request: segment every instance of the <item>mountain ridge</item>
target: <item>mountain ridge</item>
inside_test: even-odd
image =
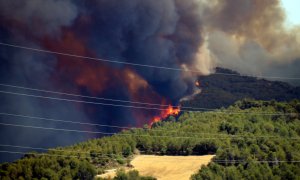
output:
[[[255,77],[247,76],[239,74],[238,72],[227,69],[221,68],[216,68],[216,73],[220,73],[222,74],[213,74],[206,76],[202,76],[197,79],[200,84],[201,93],[197,94],[190,100],[181,102],[182,107],[216,108],[227,107],[235,102],[242,99],[247,98],[251,98],[257,100],[268,100],[285,101],[289,101],[293,99],[300,99],[300,87],[290,85],[289,83],[278,81],[272,81]],[[223,75],[222,73],[229,74],[234,74],[232,75]]]

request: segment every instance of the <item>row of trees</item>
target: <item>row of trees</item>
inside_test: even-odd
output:
[[[30,179],[36,178],[61,179],[65,178],[86,179],[91,179],[97,173],[102,173],[104,169],[129,164],[133,155],[138,153],[164,155],[191,155],[216,154],[214,160],[215,162],[200,170],[197,174],[193,176],[193,179],[217,179],[223,177],[228,177],[228,179],[234,179],[250,177],[255,177],[257,173],[264,178],[282,177],[286,178],[300,176],[300,163],[280,163],[280,161],[291,161],[300,160],[300,145],[299,140],[300,136],[300,123],[299,119],[300,105],[300,101],[293,101],[289,103],[281,103],[274,101],[262,101],[244,100],[238,102],[226,109],[221,109],[215,112],[188,112],[182,113],[175,123],[173,118],[157,124],[151,128],[147,127],[123,131],[116,135],[109,137],[94,139],[68,147],[53,149],[49,150],[48,154],[61,157],[33,156],[29,156],[12,163],[1,164],[0,173],[1,178],[9,177]],[[272,163],[257,163],[257,161],[275,161]],[[269,173],[260,173],[263,169],[267,169]],[[227,112],[240,112],[238,113],[229,113]],[[290,113],[284,115],[281,113]]]
[[[42,180],[50,179],[56,180],[63,179],[67,180],[72,179],[93,179],[96,174],[96,171],[93,165],[86,160],[82,159],[63,157],[59,157],[35,155],[30,155],[16,162],[12,163],[7,163],[1,164],[0,173],[0,179],[4,180],[17,179],[21,180],[26,179],[44,179]]]

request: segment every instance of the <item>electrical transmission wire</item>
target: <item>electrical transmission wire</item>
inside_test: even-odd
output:
[[[92,149],[88,151],[84,152],[85,151],[74,151],[66,150],[56,149],[52,149],[37,147],[22,146],[16,145],[0,144],[0,147],[10,147],[15,148],[28,149],[37,150],[54,151],[70,153],[88,154],[90,155],[92,150]],[[228,159],[222,160],[216,159],[212,161],[214,162],[223,163],[221,162],[228,163],[244,162],[248,162],[244,160],[226,160]],[[94,153],[94,151],[92,154],[102,155],[100,156],[96,156],[99,157],[111,157],[113,155],[119,155],[117,154],[108,154]],[[282,160],[274,161],[266,161],[262,160],[257,162],[292,162],[290,161],[280,161]],[[177,157],[178,160],[184,160],[186,159],[182,159]],[[173,159],[176,159],[176,157],[173,157]],[[152,158],[150,157],[144,157],[147,158]],[[300,162],[300,161],[294,161],[296,162]],[[255,163],[257,161],[255,160],[254,160]],[[253,160],[251,161],[252,162],[254,161]],[[188,160],[187,158],[186,160]]]
[[[23,152],[13,151],[8,151],[0,150],[0,153],[4,153],[15,154],[32,155],[43,156],[58,157],[66,157],[81,158],[88,158],[86,157],[81,157],[73,155],[62,155],[54,154],[38,153]]]
[[[196,107],[182,106],[176,106],[160,104],[150,103],[145,102],[133,101],[117,99],[107,98],[91,96],[88,96],[80,94],[75,94],[63,92],[53,91],[41,89],[25,87],[23,86],[19,86],[7,84],[0,83],[0,86],[17,88],[20,89],[36,91],[41,92],[51,93],[55,94],[72,96],[77,97],[87,98],[101,100],[111,101],[128,103],[137,104],[147,105],[156,106],[168,107],[171,106],[175,108],[180,108],[181,111],[185,111],[185,109],[201,110],[212,111],[216,111],[219,109],[205,108]],[[158,109],[161,110],[167,110],[165,109]]]
[[[152,65],[148,64],[134,63],[109,59],[91,57],[73,54],[55,51],[48,50],[30,47],[12,44],[1,42],[0,41],[0,45],[10,47],[33,51],[38,52],[44,53],[51,54],[66,56],[88,60],[100,61],[105,62],[123,64],[132,66],[143,67],[152,68],[168,70],[179,71],[184,71],[197,73],[201,73],[202,72],[198,70],[188,69],[177,68],[162,66]],[[277,79],[279,79],[300,80],[300,77],[291,77],[263,76],[255,76],[258,78]],[[217,72],[213,74],[219,75],[234,76],[242,76],[244,75],[229,73],[219,73]],[[251,76],[253,75],[249,75],[247,76]]]
[[[119,61],[108,59],[97,58],[78,55],[60,52],[34,48],[4,43],[0,42],[0,45],[5,46],[45,53],[66,56],[88,60],[92,60],[105,62],[122,64],[134,66],[152,68],[168,70],[178,71],[201,72],[197,70],[177,68],[144,64]],[[161,137],[182,138],[217,139],[225,139],[232,138],[234,137],[220,138],[202,138],[196,137],[162,136],[139,135],[133,134],[121,134],[79,130],[69,129],[54,128],[34,126],[12,124],[4,123],[0,123],[0,125],[28,128],[62,131],[70,132],[89,133],[96,134],[113,135],[140,136]],[[152,103],[132,101],[123,100],[117,99],[113,99],[98,97],[87,96],[75,94],[37,89],[18,86],[9,85],[5,84],[0,84],[1,86],[12,87],[42,92],[86,98],[119,102],[153,106],[168,107],[169,105],[156,104]],[[19,93],[10,92],[4,91],[0,91],[2,93],[32,97],[73,102],[74,102],[112,106],[134,108],[142,109],[163,110],[168,110],[166,109],[136,106],[94,102],[60,98]],[[49,120],[53,121],[86,125],[91,125],[107,127],[135,129],[131,127],[114,126],[80,122],[76,122],[61,120],[46,118],[28,116],[5,113],[0,113],[0,114],[5,115],[10,115],[29,118],[44,120]],[[246,163],[250,162],[259,163],[300,163],[300,161],[295,160],[289,161],[285,161],[277,160],[279,161],[257,160],[220,160],[212,160],[212,162],[219,163]],[[86,158],[88,157],[83,157],[71,155],[47,154],[45,153],[29,153],[14,151],[8,151],[0,150],[0,153],[19,154],[30,154],[40,156],[65,157],[82,158]],[[271,113],[227,112],[229,114],[249,114],[272,115],[294,115],[299,113]],[[300,77],[255,76],[255,77],[260,78],[277,79],[300,80]],[[12,147],[29,149],[42,150],[49,150],[45,148],[37,148],[25,146],[6,145],[0,144],[0,146],[5,147]],[[213,74],[219,75],[232,76],[244,76],[240,74],[226,73],[219,73],[217,72]],[[50,149],[52,151],[70,152],[84,154],[90,154],[90,152],[73,151],[69,151]],[[197,109],[213,111],[216,109],[201,108],[189,107],[180,107],[183,109]],[[202,111],[190,111],[182,110],[180,111],[193,112],[204,112]],[[257,137],[266,137],[270,138],[275,136],[254,136]],[[95,154],[99,154],[103,156],[108,154],[92,153]],[[287,138],[290,139],[300,139],[300,138]],[[222,111],[216,113],[227,113]],[[115,154],[109,154],[110,156]]]
[[[151,135],[123,133],[109,133],[98,131],[94,131],[76,130],[72,129],[56,128],[46,127],[38,126],[24,125],[16,124],[4,123],[0,122],[0,125],[7,126],[19,127],[24,128],[30,128],[37,129],[50,130],[68,132],[84,133],[95,134],[113,135],[120,136],[131,136],[144,137],[163,138],[190,139],[199,139],[203,140],[220,139],[241,139],[248,138],[252,139],[265,138],[272,138],[274,137],[268,136],[255,136],[251,137],[247,136],[240,136],[230,137],[232,136],[224,137],[205,137],[185,136],[176,136],[156,135]],[[284,137],[274,136],[275,139],[275,137],[278,138],[283,138],[291,140],[300,140],[300,138],[295,137]]]
[[[105,103],[99,102],[95,102],[79,100],[70,99],[53,97],[46,96],[36,95],[21,93],[12,92],[8,91],[4,91],[0,90],[0,93],[15,95],[17,95],[31,97],[46,99],[57,100],[71,102],[83,103],[96,105],[111,106],[118,107],[133,108],[138,109],[153,110],[157,110],[164,111],[162,110],[167,110],[169,109],[163,108],[149,107],[141,106],[125,105],[119,104]],[[246,112],[241,112],[223,111],[218,110],[212,111],[208,111],[212,109],[201,108],[204,109],[202,110],[206,109],[206,111],[199,111],[185,110],[181,110],[181,112],[204,112],[209,113],[236,114],[252,114],[257,115],[276,116],[274,115],[283,116],[298,115],[298,113],[266,113]]]
[[[17,88],[19,89],[30,90],[34,91],[50,93],[54,94],[71,96],[76,97],[86,98],[93,99],[109,101],[121,102],[126,103],[138,104],[145,105],[158,106],[165,107],[169,107],[170,105],[159,104],[155,103],[151,103],[135,101],[123,100],[119,99],[107,98],[91,96],[81,95],[83,94],[77,94],[62,92],[46,90],[42,89],[32,88],[22,86],[18,86],[14,85],[0,83],[0,86]],[[183,106],[185,107],[180,107],[182,109],[204,109],[208,110],[208,108],[199,108],[191,107]],[[173,107],[180,108],[178,107],[180,106],[171,106]],[[211,109],[209,110],[213,110],[215,109]]]
[[[67,150],[57,149],[53,149],[38,147],[23,146],[17,145],[4,144],[0,144],[0,147],[4,147],[17,148],[25,149],[38,150],[46,151],[57,152],[76,153],[81,154],[93,154],[98,155],[97,157],[101,156],[106,157],[110,157],[114,155],[119,155],[117,154],[105,154],[93,152],[90,151],[95,151],[98,149],[89,149],[91,150],[84,152],[86,151],[77,151]]]
[[[257,163],[300,163],[300,159],[299,161],[295,160],[287,161],[280,160],[274,161],[276,160],[271,161],[267,160],[247,160],[249,161],[245,160],[212,160],[212,162],[213,162],[221,164],[239,163],[248,163],[252,162]]]
[[[91,123],[87,123],[74,121],[70,121],[59,119],[48,118],[32,116],[17,114],[8,113],[0,112],[0,115],[18,117],[23,118],[27,118],[31,119],[47,121],[58,122],[74,124],[85,125],[97,126],[102,127],[106,127],[124,129],[128,129],[128,130],[132,129],[133,130],[138,129],[140,128],[132,127],[121,126],[109,125],[99,124]],[[190,135],[205,135],[222,136],[237,137],[241,137],[250,136],[248,135],[235,135],[220,133],[204,133],[206,132],[201,133],[197,133],[181,131],[167,130],[148,129],[142,129],[151,132],[170,132],[181,133],[183,132]],[[278,136],[256,136],[254,137],[267,138],[278,138]]]
[[[38,129],[49,130],[61,131],[70,132],[86,133],[93,134],[98,134],[109,135],[113,135],[117,133],[109,133],[98,131],[93,131],[79,130],[69,129],[59,128],[43,127],[39,126],[23,125],[16,124],[4,123],[0,122],[0,125],[9,126],[19,127],[28,128]]]
[[[140,109],[157,110],[168,110],[165,108],[166,109],[161,108],[151,107],[137,106],[129,105],[115,104],[109,103],[95,102],[79,100],[69,99],[63,98],[59,98],[46,96],[36,95],[20,93],[5,91],[1,91],[0,89],[0,93],[10,94],[14,95],[18,95],[32,97],[47,99],[56,100],[72,102],[82,103],[98,105],[110,106],[121,107],[133,108]]]
[[[220,163],[218,164],[225,163],[223,164],[238,163],[248,163],[252,162],[257,163],[300,163],[300,159],[299,161],[295,160],[287,161],[280,160],[276,161],[260,160],[247,160],[249,161],[243,160],[213,160],[210,162]],[[83,157],[82,156],[68,155],[49,154],[45,153],[34,153],[26,152],[14,151],[10,151],[0,150],[0,153],[17,154],[29,155],[42,156],[57,157],[74,158],[78,158],[83,159],[88,158],[87,156]],[[107,157],[107,158],[105,157],[105,159],[109,159],[116,160],[118,159],[114,159]],[[178,161],[181,161],[185,159],[183,159],[178,159]],[[118,158],[121,159],[125,159],[123,158]],[[189,161],[192,161],[190,160],[186,159]],[[104,157],[102,157],[103,158],[104,160]],[[162,160],[165,161],[167,160]],[[99,158],[98,156],[97,158]],[[155,161],[157,161],[156,159]]]
[[[90,152],[94,150],[93,149],[89,149],[91,150],[85,152],[83,151],[73,151],[67,150],[55,149],[51,149],[36,147],[23,146],[15,145],[0,144],[0,147],[4,147],[17,148],[24,149],[39,150],[55,152],[55,151],[60,152],[70,153],[87,154],[89,155],[93,154],[98,155],[97,158],[100,157],[108,157],[113,158],[110,156],[117,155],[121,155],[119,154],[105,154]],[[191,161],[188,159],[182,159],[178,158],[179,161],[179,159],[182,160],[187,160]],[[119,157],[119,159],[123,159],[126,160],[126,158],[123,158]],[[173,159],[175,159],[174,156]],[[141,152],[143,151],[138,151]],[[44,152],[43,154],[45,154]],[[113,160],[115,160],[114,158]]]
[[[48,118],[32,116],[18,114],[14,114],[10,113],[0,112],[0,115],[11,116],[25,118],[41,120],[47,121],[58,122],[67,123],[83,125],[87,125],[103,127],[107,127],[123,129],[136,129],[135,127],[121,126],[109,125],[93,123],[80,122],[76,121],[71,121],[59,119]]]

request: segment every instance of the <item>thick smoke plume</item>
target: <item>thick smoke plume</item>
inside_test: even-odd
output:
[[[26,1],[18,0],[12,1],[0,0],[0,41],[8,43],[84,56],[94,57],[134,63],[188,70],[194,71],[181,71],[124,65],[87,60],[59,55],[52,55],[2,46],[0,48],[0,65],[1,83],[6,83],[86,95],[166,105],[158,108],[163,108],[170,104],[176,105],[182,97],[189,98],[199,91],[195,85],[195,81],[199,75],[211,74],[216,66],[221,66],[237,70],[247,74],[271,76],[300,76],[298,69],[300,56],[299,45],[299,31],[296,27],[292,29],[284,28],[285,15],[281,8],[279,0],[224,0],[163,0],[159,1],[147,0],[98,0],[84,1],[34,0]],[[49,101],[36,98],[14,96],[1,94],[1,111],[37,116],[124,126],[142,126],[148,123],[156,115],[161,115],[160,111],[153,109],[151,110],[71,103],[59,101]],[[90,138],[90,135],[78,134],[69,134],[50,132],[41,132],[29,129],[19,129],[1,126],[1,135],[3,142],[14,143],[20,145],[52,146],[63,145]],[[1,121],[60,128],[65,127],[98,130],[96,127],[68,126],[55,123],[38,122],[30,120],[2,117]],[[99,130],[109,132],[117,132],[117,129],[105,128]],[[26,91],[3,87],[0,89],[21,92]],[[138,104],[124,102],[120,105],[141,106]],[[14,135],[14,140],[10,141],[5,137]],[[81,98],[79,100],[90,101],[95,99]],[[114,103],[116,102],[98,100],[103,103]],[[25,92],[38,94],[29,90]],[[147,107],[154,107],[149,105],[143,105]],[[64,98],[70,97],[58,96]]]
[[[209,14],[205,21],[209,30],[207,31],[210,51],[219,65],[240,71],[242,73],[264,76],[268,76],[299,77],[300,73],[294,67],[298,67],[300,54],[299,47],[300,42],[299,27],[295,27],[291,29],[287,29],[284,24],[286,18],[283,9],[281,8],[279,0],[269,0],[265,1],[255,0],[247,0],[243,1],[231,0],[217,2]]]

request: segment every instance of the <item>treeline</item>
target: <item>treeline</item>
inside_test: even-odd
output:
[[[255,77],[244,76],[228,69],[216,68],[216,72],[219,73],[237,74],[237,76],[221,76],[217,74],[213,74],[206,76],[200,76],[198,79],[203,93],[197,95],[191,100],[183,102],[182,105],[188,107],[212,108],[216,108],[227,107],[231,105],[235,102],[242,99],[247,98],[253,98],[259,100],[270,100],[274,99],[277,101],[289,101],[293,99],[300,99],[300,87],[295,87],[287,83],[278,81],[270,81],[263,79],[259,79]]]
[[[49,150],[48,155],[60,156],[60,157],[34,156],[28,156],[13,163],[2,164],[0,168],[0,174],[1,178],[7,178],[11,177],[23,179],[36,178],[40,179],[49,177],[48,172],[56,172],[51,179],[62,179],[66,177],[74,179],[88,179],[97,174],[102,173],[104,169],[128,165],[134,154],[181,155],[194,155],[215,154],[214,163],[210,163],[207,167],[203,167],[198,173],[193,176],[193,179],[221,179],[226,176],[229,179],[235,179],[253,177],[262,177],[261,179],[272,179],[281,178],[294,179],[300,176],[300,163],[293,163],[292,161],[300,160],[300,123],[299,119],[300,103],[297,99],[288,103],[272,101],[264,101],[242,100],[227,108],[211,112],[184,112],[178,118],[170,117],[163,122],[155,123],[152,128],[147,127],[127,130],[123,131],[116,135],[97,139],[93,139],[83,143],[79,143],[68,147],[53,149]],[[77,163],[75,169],[71,164],[75,159]],[[37,171],[36,167],[40,167],[44,171]],[[268,173],[261,173],[264,169]],[[289,161],[284,164],[280,161]],[[271,161],[263,163],[258,161]]]
[[[7,163],[1,164],[0,171],[0,180],[9,180],[14,179],[23,180],[28,179],[39,180],[37,179],[46,180],[57,180],[62,179],[60,180],[79,179],[93,179],[96,174],[95,168],[90,162],[85,159],[81,159],[69,157],[44,156],[39,155],[35,155],[32,153],[31,155],[27,155],[23,158],[13,163]]]

